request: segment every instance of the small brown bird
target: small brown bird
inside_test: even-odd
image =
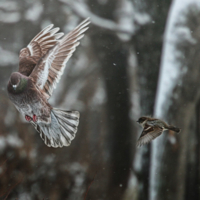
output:
[[[163,131],[167,130],[171,130],[178,133],[182,130],[178,128],[173,126],[169,125],[163,121],[162,120],[149,117],[140,117],[137,122],[143,127],[143,129],[142,133],[139,138],[137,142],[137,147],[139,147],[150,142],[157,137],[162,134]]]
[[[11,74],[7,87],[8,95],[10,99],[20,113],[24,116],[26,120],[30,122],[40,134],[41,137],[47,146],[56,148],[57,147],[69,146],[76,134],[80,115],[78,111],[70,111],[54,108],[48,102],[54,90],[62,75],[68,61],[79,44],[80,39],[84,37],[84,32],[88,29],[89,19],[86,19],[73,30],[66,35],[64,33],[58,32],[60,28],[53,28],[53,25],[49,25],[36,35],[31,41],[26,48],[24,48],[20,51],[19,60],[19,71]]]

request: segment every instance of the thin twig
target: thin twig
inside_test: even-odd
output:
[[[88,188],[85,195],[84,200],[86,200],[87,195],[89,191],[90,186],[91,186],[94,181],[97,174],[97,172],[96,172],[93,178],[93,179],[88,187]]]
[[[11,192],[16,186],[22,182],[23,178],[23,176],[20,181],[19,181],[12,187],[10,189],[7,193],[6,197],[3,199],[6,200]]]
[[[1,167],[8,161],[8,157],[0,166]],[[7,167],[4,172],[0,175],[0,178],[4,175],[7,170]]]

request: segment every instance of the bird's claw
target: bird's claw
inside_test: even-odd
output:
[[[33,115],[33,121],[36,122],[37,122],[37,116],[35,115]]]
[[[25,118],[29,123],[32,119],[30,116],[26,115],[25,114]]]

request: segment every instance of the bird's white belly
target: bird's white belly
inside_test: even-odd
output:
[[[37,105],[39,104],[35,105],[26,104],[20,107],[16,106],[16,107],[19,111],[21,113],[24,115],[27,115],[31,117],[34,115],[39,116],[41,115],[41,110],[42,106],[39,105],[41,104]]]
[[[24,115],[27,115],[31,117],[33,115],[33,111],[31,106],[29,104],[25,104],[27,105],[24,105],[20,107],[16,106],[17,110]]]

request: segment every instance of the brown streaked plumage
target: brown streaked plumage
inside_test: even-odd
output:
[[[171,130],[177,132],[177,133],[181,131],[182,130],[178,128],[173,126],[169,125],[163,121],[159,119],[148,117],[140,117],[137,122],[143,127],[143,130],[137,142],[137,147],[139,147],[150,142],[157,137],[162,134],[163,131],[167,130]]]
[[[76,133],[80,115],[78,111],[69,111],[53,108],[48,102],[48,100],[51,96],[56,85],[63,73],[67,62],[79,44],[79,40],[84,36],[84,32],[88,29],[89,19],[87,19],[65,36],[63,33],[58,33],[59,28],[53,28],[53,25],[49,25],[33,38],[26,48],[24,48],[20,51],[19,60],[19,71],[12,73],[8,83],[7,89],[10,100],[13,102],[18,111],[24,115],[25,119],[31,123],[40,134],[46,145],[56,147],[68,146],[74,138]]]

